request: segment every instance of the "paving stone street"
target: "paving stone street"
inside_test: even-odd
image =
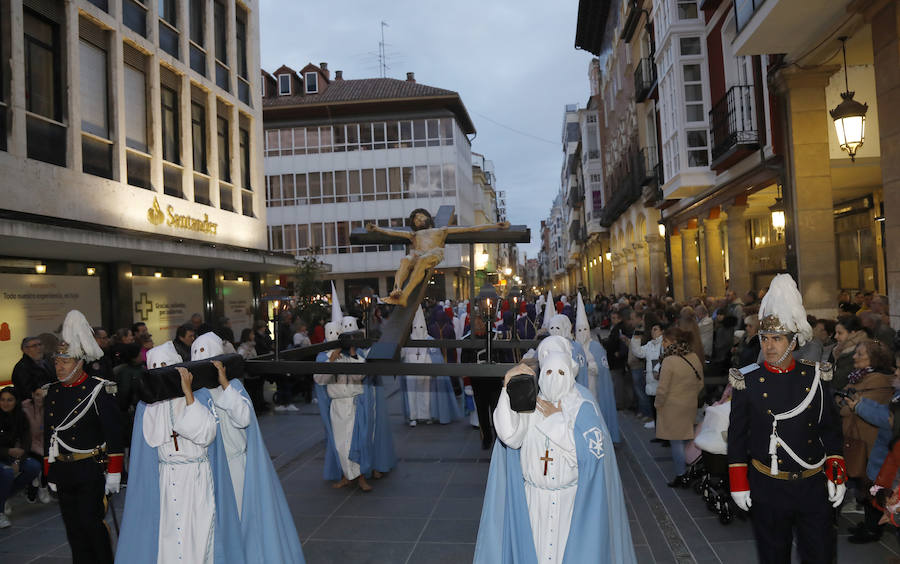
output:
[[[355,488],[335,489],[322,479],[323,432],[316,405],[298,405],[301,411],[265,415],[260,421],[273,461],[282,481],[309,564],[406,563],[464,563],[472,560],[489,464],[488,452],[481,450],[478,432],[465,422],[410,428],[403,423],[398,385],[389,378],[390,406],[399,467],[380,480],[372,480],[373,492],[364,493]],[[625,441],[616,450],[628,511],[629,520],[639,563],[749,563],[757,561],[749,521],[738,518],[724,527],[693,490],[672,490],[665,485],[672,472],[668,449],[649,442],[653,435],[628,413],[620,412]],[[11,528],[0,531],[0,562],[60,564],[71,561],[57,504],[29,504],[21,493],[12,499]],[[858,546],[848,544],[846,528],[851,522],[842,518],[838,562],[880,564],[900,557],[896,539],[886,535],[880,543]],[[119,493],[114,502],[120,517],[125,495]]]

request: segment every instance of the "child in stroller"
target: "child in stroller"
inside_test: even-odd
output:
[[[719,401],[707,407],[702,424],[694,440],[694,445],[701,450],[702,468],[698,473],[700,478],[694,485],[695,491],[701,495],[711,511],[717,513],[722,524],[729,524],[733,517],[728,479],[727,446],[727,434],[730,413],[732,388],[729,384],[725,389]]]

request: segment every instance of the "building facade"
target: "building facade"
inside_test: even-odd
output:
[[[294,259],[267,251],[261,151],[262,126],[259,90],[258,5],[257,1],[213,0],[178,2],[6,0],[0,2],[0,58],[7,62],[0,73],[0,173],[4,178],[7,198],[0,216],[0,285],[7,295],[0,310],[0,357],[13,362],[19,355],[18,344],[23,336],[54,331],[68,308],[82,307],[90,322],[114,329],[144,320],[159,342],[172,338],[175,328],[197,311],[209,320],[228,316],[236,329],[252,326],[267,273],[292,270]]]
[[[384,78],[345,80],[340,70],[332,77],[326,63],[307,65],[298,72],[285,65],[272,73],[262,73],[264,85],[263,110],[265,125],[265,167],[270,249],[295,255],[313,253],[331,267],[330,276],[348,301],[367,288],[384,297],[393,287],[393,275],[406,251],[403,245],[350,245],[350,232],[371,221],[383,227],[406,227],[411,211],[423,207],[435,215],[441,205],[453,205],[459,225],[472,225],[476,220],[476,191],[473,187],[472,157],[468,135],[476,132],[458,93],[417,83],[412,72],[403,80]],[[435,299],[468,297],[468,251],[449,245],[428,290]]]

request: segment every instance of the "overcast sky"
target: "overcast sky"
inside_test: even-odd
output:
[[[585,105],[590,93],[587,74],[590,55],[574,48],[578,1],[494,0],[395,0],[378,2],[359,0],[331,0],[323,3],[306,0],[261,0],[261,56],[263,69],[271,72],[283,64],[299,69],[307,63],[327,62],[330,71],[343,70],[345,79],[380,77],[378,54],[382,20],[386,21],[385,36],[389,77],[405,79],[406,72],[415,72],[417,82],[459,92],[478,132],[471,149],[494,161],[498,188],[507,192],[507,216],[513,224],[527,224],[532,230],[532,244],[519,246],[531,258],[538,256],[540,220],[546,218],[557,190],[563,158],[560,133],[566,103]]]

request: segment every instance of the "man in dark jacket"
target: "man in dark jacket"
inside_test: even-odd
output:
[[[173,341],[176,350],[181,358],[186,362],[191,361],[191,347],[196,337],[196,331],[192,323],[187,323],[178,327],[176,331],[176,337]]]
[[[628,349],[625,344],[630,338],[632,330],[627,324],[631,317],[631,311],[628,307],[620,311],[612,311],[611,316],[611,328],[608,336],[602,343],[607,352],[610,371],[614,386],[617,409],[625,409],[629,408],[633,398],[632,384],[630,371],[627,371]]]
[[[48,383],[52,382],[55,378],[53,371],[49,368],[43,359],[43,346],[41,340],[36,337],[27,337],[21,342],[22,357],[13,368],[12,377],[12,382],[19,404],[26,399],[30,399],[34,390]]]

